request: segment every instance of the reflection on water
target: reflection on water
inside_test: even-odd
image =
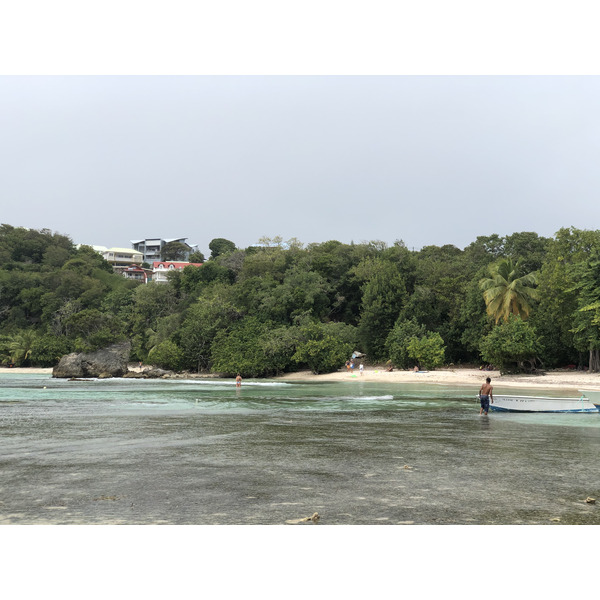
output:
[[[233,381],[214,380],[188,381],[105,380],[73,382],[32,375],[4,374],[0,377],[0,523],[71,523],[280,524],[319,512],[322,524],[580,524],[600,524],[600,505],[586,504],[588,495],[600,499],[600,414],[529,414],[495,413],[481,418],[473,389],[428,385],[389,385],[351,381],[340,383],[294,383],[247,381],[237,390]]]

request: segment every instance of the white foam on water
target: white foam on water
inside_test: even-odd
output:
[[[223,386],[228,388],[235,387],[235,380],[193,379],[187,379],[183,380],[161,380],[164,384],[166,381],[191,385],[195,385],[215,387]],[[244,380],[241,387],[291,387],[293,384],[281,382],[259,381],[250,381]]]

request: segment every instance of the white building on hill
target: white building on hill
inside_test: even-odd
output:
[[[178,262],[170,261],[155,261],[153,264],[153,270],[152,281],[158,283],[164,283],[168,282],[167,275],[170,272],[183,269],[189,266],[197,267],[201,267],[203,263]]]
[[[161,253],[163,248],[167,243],[174,242],[179,242],[187,247],[186,258],[187,260],[190,254],[198,250],[198,245],[191,245],[187,243],[187,238],[174,238],[170,239],[154,238],[148,238],[141,240],[131,240],[132,248],[143,254],[143,261],[151,264],[156,261],[161,261],[162,259]]]

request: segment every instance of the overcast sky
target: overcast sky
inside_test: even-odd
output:
[[[243,248],[265,236],[295,237],[305,244],[335,239],[346,242],[403,240],[410,247],[450,244],[463,248],[480,235],[533,231],[549,237],[562,227],[598,228],[600,223],[600,78],[569,76],[119,76],[9,76],[0,78],[0,176],[1,221],[16,226],[49,229],[70,235],[76,243],[129,247],[131,239],[186,237],[208,255],[209,240],[223,236]]]

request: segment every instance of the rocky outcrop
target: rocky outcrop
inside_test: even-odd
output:
[[[129,342],[122,342],[94,352],[86,353],[73,353],[62,357],[59,363],[53,370],[53,378],[61,378],[100,377],[104,378],[111,377],[121,377],[128,372],[128,365],[131,346]]]
[[[145,379],[168,378],[173,378],[177,375],[173,371],[165,370],[158,368],[148,368],[140,372],[129,371],[124,377],[126,378],[139,379]]]

